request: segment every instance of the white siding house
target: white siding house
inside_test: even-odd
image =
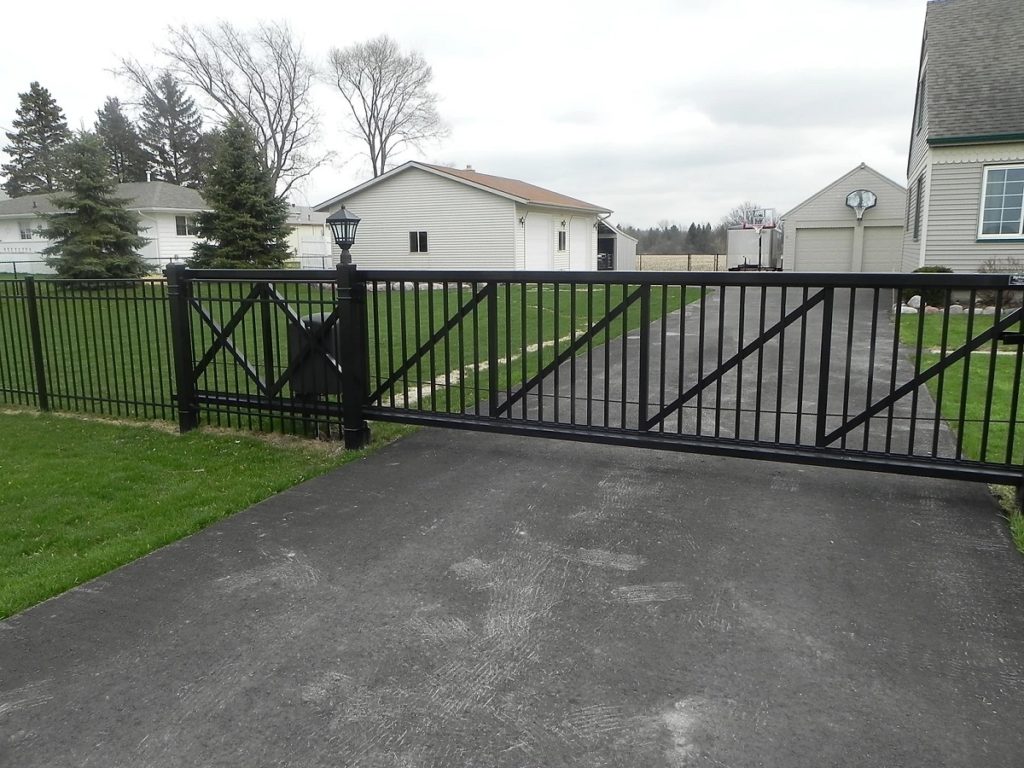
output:
[[[929,3],[926,14],[908,159],[908,194],[902,250],[902,267],[906,272],[922,266],[947,266],[956,271],[974,272],[991,268],[1019,270],[1024,266],[1024,61],[1019,49],[1024,35],[1024,4],[1019,0],[948,0]]]
[[[117,196],[131,201],[128,207],[140,216],[140,234],[149,240],[139,251],[157,272],[172,262],[184,262],[192,256],[192,246],[199,240],[195,235],[195,215],[210,208],[198,191],[163,181],[124,183],[117,185]],[[56,211],[47,193],[0,200],[0,272],[28,272],[47,275],[53,271],[45,265],[43,251],[50,243],[39,233],[44,224],[41,214]],[[302,266],[317,268],[330,265],[331,259],[325,223],[326,215],[307,207],[291,206],[287,223],[290,228],[289,247]]]
[[[192,245],[198,240],[194,235],[194,216],[208,206],[196,190],[158,181],[117,184],[117,196],[130,200],[129,208],[140,215],[140,234],[150,240],[139,252],[157,271],[173,261],[183,261],[191,256]],[[45,274],[53,272],[43,262],[42,250],[50,244],[39,231],[45,224],[40,214],[56,212],[48,193],[0,200],[0,272],[22,271]]]
[[[301,268],[317,269],[328,268],[332,265],[329,236],[327,231],[326,214],[315,211],[312,207],[291,205],[287,222],[291,230],[288,240],[289,247]]]
[[[784,237],[782,266],[785,271],[821,272],[886,272],[901,271],[901,248],[906,191],[903,187],[862,163],[783,215]],[[858,220],[854,209],[847,205],[847,196],[860,189],[875,194],[876,204],[864,211],[862,218]]]
[[[516,180],[411,161],[315,207],[318,212],[331,213],[343,205],[361,218],[352,259],[362,267],[392,269],[596,270],[597,263],[597,228],[600,217],[611,213],[606,209]],[[332,249],[337,259],[337,245]]]

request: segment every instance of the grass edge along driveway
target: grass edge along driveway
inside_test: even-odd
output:
[[[943,346],[943,313],[908,316],[900,320],[900,341],[909,352],[912,361],[919,355],[921,369],[927,368],[966,342],[968,317],[964,314],[946,317],[946,338]],[[991,364],[990,345],[986,344],[980,351],[972,356],[972,363],[967,371],[967,398],[965,406],[965,423],[962,437],[965,456],[974,459],[981,458],[981,424],[985,411],[985,402],[989,395],[988,379]],[[995,421],[1005,421],[1021,415],[1011,413],[1013,390],[1022,384],[1014,381],[1017,373],[1015,355],[999,354],[995,359],[992,393],[991,418]],[[942,415],[951,431],[956,434],[959,420],[964,378],[964,363],[957,363],[950,368],[943,378],[941,405]],[[1012,538],[1017,549],[1024,555],[1024,514],[1017,504],[1013,487],[992,485],[991,489],[1007,518]],[[992,316],[978,315],[973,319],[972,338],[992,326]],[[1005,452],[1007,438],[1004,427],[998,424],[992,429],[996,449],[1001,453]],[[926,384],[933,399],[938,401],[939,381],[935,377]],[[1021,450],[1017,447],[1024,441],[1024,428],[1018,424],[1013,456]],[[1022,398],[1019,412],[1024,405]]]
[[[371,447],[360,451],[346,451],[338,444],[284,437],[204,430],[179,435],[166,424],[139,422],[128,423],[16,410],[0,410],[0,579],[0,620],[165,546],[287,488],[357,459],[412,430],[406,427],[375,422]]]

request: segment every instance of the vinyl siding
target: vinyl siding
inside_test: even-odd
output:
[[[862,272],[900,272],[901,260],[901,252],[903,229],[898,227],[865,227],[863,234],[863,255]]]
[[[596,236],[596,217],[575,215],[569,222],[569,234],[570,268],[577,270],[595,270],[597,249]]]
[[[985,163],[981,162],[935,164],[932,168],[925,242],[925,264],[947,266],[956,271],[973,272],[979,270],[987,260],[1012,258],[1024,262],[1024,242],[978,241],[978,230]]]
[[[616,243],[615,264],[616,270],[627,271],[632,271],[637,269],[637,241],[623,235],[616,235]]]
[[[149,241],[140,250],[141,255],[161,270],[169,261],[184,261],[192,257],[192,246],[198,241],[194,236],[177,236],[175,217],[179,215],[196,216],[195,212],[171,211],[134,211],[140,214],[140,235]],[[19,218],[0,220],[0,260],[36,261],[46,257],[41,256],[42,249],[49,245],[49,241],[37,237],[30,240],[21,240],[18,225]],[[50,272],[46,268],[38,264],[31,266],[35,272]],[[4,265],[0,263],[0,271],[4,271]],[[22,216],[20,220],[31,218]],[[44,224],[40,217],[39,225]]]
[[[363,268],[392,269],[511,269],[516,267],[517,237],[516,205],[513,201],[416,168],[411,168],[376,185],[352,195],[343,202],[361,218],[355,245],[351,250],[354,262]],[[409,253],[409,231],[426,231],[428,235],[428,253]],[[337,246],[332,243],[332,255],[336,258],[339,253]]]
[[[140,235],[150,239],[149,243],[141,249],[141,253],[145,258],[154,260],[163,265],[170,261],[184,261],[192,257],[192,246],[199,240],[194,236],[178,236],[176,225],[176,216],[183,215],[194,218],[196,214],[191,212],[163,212],[141,211]]]
[[[914,174],[908,180],[907,203],[903,216],[905,225],[902,250],[901,271],[906,272],[911,272],[921,266],[921,255],[924,243],[924,239],[914,240],[914,220],[917,203],[918,187],[918,178],[925,174],[924,190],[927,194],[928,177],[926,173],[927,163],[925,162],[915,169]],[[921,212],[923,229],[925,209],[924,201],[922,201]],[[926,153],[925,158],[930,158],[930,153]]]
[[[787,228],[805,226],[811,223],[842,221],[852,223],[855,219],[854,213],[846,204],[846,198],[849,193],[858,189],[868,189],[877,195],[877,205],[864,214],[865,222],[886,218],[901,218],[904,214],[904,208],[906,191],[900,186],[867,167],[859,167],[824,188],[809,199],[786,214],[785,219]]]
[[[928,108],[928,86],[926,73],[927,65],[926,56],[919,73],[918,86],[919,90],[921,79],[925,78],[925,96],[923,104],[917,105],[917,109],[922,110],[922,126],[918,131],[918,116],[915,112],[912,118],[911,137],[908,159],[908,174],[914,172],[920,165],[924,159],[928,149],[927,138],[929,129]]]

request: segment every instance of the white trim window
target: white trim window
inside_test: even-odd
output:
[[[18,220],[20,239],[23,240],[29,240],[33,239],[40,229],[36,222],[29,220]]]
[[[198,234],[194,218],[189,216],[175,216],[176,230],[176,234],[179,236],[197,236]]]
[[[978,235],[979,239],[1019,239],[1024,237],[1024,165],[986,166],[984,173],[981,215]]]

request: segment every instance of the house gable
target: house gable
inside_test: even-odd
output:
[[[328,203],[317,206],[318,210],[336,210],[343,203],[361,218],[356,241],[352,249],[353,259],[364,268],[483,269],[514,269],[516,214],[516,203],[509,199],[410,164],[406,164],[371,184],[364,184]],[[426,250],[411,251],[411,232],[426,232]],[[331,250],[337,255],[337,245]]]
[[[878,205],[864,215],[874,218],[902,217],[906,192],[904,187],[863,163],[856,167],[799,204],[782,216],[782,220],[795,220],[846,221],[854,214],[845,204],[845,195],[856,189],[869,189],[878,195]]]

